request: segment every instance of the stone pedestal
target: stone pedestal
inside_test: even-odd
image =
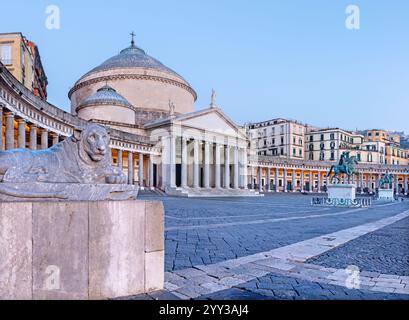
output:
[[[126,296],[162,289],[164,282],[164,215],[162,203],[146,201],[85,201],[83,202],[40,202],[0,203],[0,299],[102,299]]]
[[[356,186],[353,184],[329,184],[327,187],[328,199],[336,199],[351,200],[351,201],[355,200],[356,196]]]
[[[392,189],[379,189],[378,191],[378,195],[377,200],[383,201],[392,202],[395,200],[394,197],[394,190]]]

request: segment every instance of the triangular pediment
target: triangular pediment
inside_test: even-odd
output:
[[[239,134],[241,138],[246,138],[241,132],[237,126],[218,109],[205,109],[207,110],[200,111],[180,117],[177,121],[183,126],[185,126],[222,134],[226,135],[235,136]]]

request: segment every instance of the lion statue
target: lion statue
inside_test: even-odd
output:
[[[107,130],[102,126],[97,124],[91,123],[83,130],[76,128],[72,136],[48,149],[35,151],[26,149],[17,149],[6,151],[0,151],[0,183],[30,183],[35,182],[52,183],[108,184],[123,184],[127,182],[127,177],[118,167],[112,166],[112,162],[111,151],[109,147],[110,136]]]

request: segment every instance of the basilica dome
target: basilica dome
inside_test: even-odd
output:
[[[144,50],[136,46],[132,40],[131,46],[120,51],[120,53],[108,59],[98,66],[89,71],[78,80],[70,91],[68,95],[71,101],[71,109],[72,113],[82,117],[79,111],[88,103],[90,98],[95,99],[95,94],[104,84],[108,84],[114,91],[134,108],[135,112],[135,124],[139,125],[152,120],[165,117],[169,114],[169,109],[170,101],[174,107],[174,113],[179,114],[186,113],[194,111],[194,103],[197,97],[195,91],[185,79],[177,73],[146,53]],[[94,103],[95,109],[94,117],[98,115],[96,104]],[[104,119],[95,119],[102,120],[115,121],[107,119],[105,114]]]

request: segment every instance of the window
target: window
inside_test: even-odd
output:
[[[331,133],[330,135],[330,139],[333,140],[335,139],[335,137],[334,133]]]
[[[324,139],[324,134],[321,134],[320,138],[322,142]]]
[[[282,148],[280,148],[280,154],[283,155],[284,155],[284,149]]]
[[[293,153],[294,157],[296,154],[296,150],[297,149],[293,148]]]
[[[330,160],[335,160],[335,153],[332,151],[331,150]]]
[[[309,155],[309,160],[314,160],[313,152],[310,152]]]
[[[324,150],[325,146],[325,144],[323,143],[320,144],[320,149],[323,150]]]
[[[11,45],[1,45],[0,47],[1,61],[3,64],[8,65],[12,64],[12,49]]]
[[[361,155],[359,152],[357,155],[357,160],[360,161],[361,161]]]
[[[281,137],[281,144],[284,144],[284,137]]]
[[[330,144],[330,148],[333,150],[335,147],[335,142],[331,142]]]
[[[299,156],[302,156],[302,149],[299,149]]]
[[[309,150],[312,151],[314,150],[314,145],[312,144],[309,145]]]
[[[321,152],[320,155],[320,160],[323,161],[325,157],[324,154],[324,152]]]
[[[313,136],[311,134],[310,139],[311,143],[313,140]]]
[[[272,141],[272,145],[275,145],[275,139],[273,137]]]

